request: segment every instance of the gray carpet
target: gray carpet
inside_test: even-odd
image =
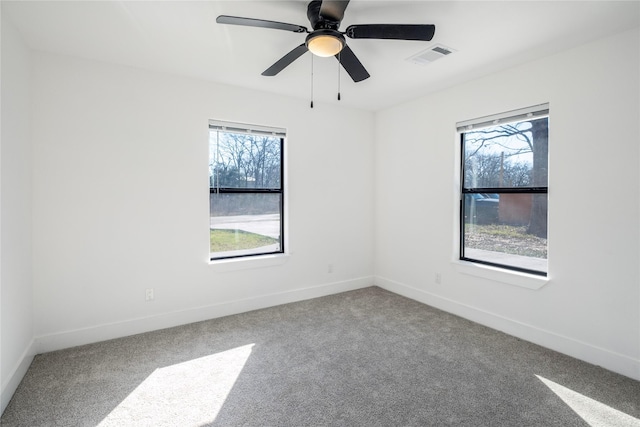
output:
[[[640,425],[640,382],[554,352],[374,287],[45,354],[37,356],[1,419],[2,427],[17,426],[351,426],[541,426]]]

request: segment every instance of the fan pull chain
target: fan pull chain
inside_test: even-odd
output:
[[[340,80],[341,74],[341,52],[339,52],[338,55],[338,89],[337,98],[339,102],[341,99],[341,91],[340,87],[341,79]]]
[[[313,101],[313,97],[314,69],[314,56],[312,53],[311,58],[311,97],[310,108],[314,108]]]

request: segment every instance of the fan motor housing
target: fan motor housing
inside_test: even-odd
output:
[[[315,30],[324,29],[328,29],[337,30],[339,26],[340,22],[336,22],[325,18],[320,15],[320,11],[322,4],[322,0],[313,0],[308,4],[307,15],[313,29]]]

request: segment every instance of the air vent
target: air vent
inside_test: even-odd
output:
[[[406,60],[417,65],[427,65],[452,53],[456,51],[441,44],[437,44],[430,47],[426,49],[411,57]]]

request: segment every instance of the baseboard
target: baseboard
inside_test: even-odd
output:
[[[375,285],[387,290],[445,311],[508,334],[601,367],[640,381],[640,360],[605,349],[565,336],[508,318],[431,293],[413,287],[408,285],[379,276],[374,276]]]
[[[33,359],[36,354],[36,345],[35,340],[32,340],[24,351],[15,367],[2,384],[0,392],[0,415],[3,413],[26,373],[33,360]]]
[[[250,298],[232,301],[146,317],[137,318],[123,321],[56,333],[37,337],[36,341],[38,353],[43,353],[147,332],[250,311],[269,307],[338,293],[373,286],[373,276],[368,276],[349,280],[296,289],[288,291],[262,295]]]

